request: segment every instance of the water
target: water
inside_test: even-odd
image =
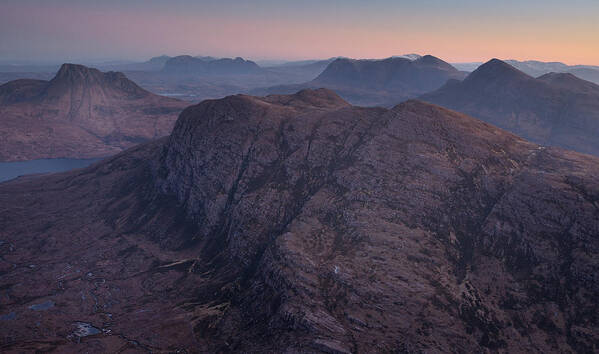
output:
[[[182,96],[186,96],[189,94],[183,93],[159,93],[159,95],[163,96],[172,97]]]
[[[9,320],[14,320],[16,318],[16,314],[15,312],[11,312],[5,315],[1,315],[0,317],[0,320],[6,321]]]
[[[102,333],[101,330],[95,327],[89,323],[83,322],[75,322],[74,324],[76,328],[73,334],[78,337],[83,337],[90,336]]]
[[[42,173],[51,173],[67,171],[73,169],[85,167],[99,160],[98,158],[92,159],[80,159],[59,158],[55,159],[42,159],[25,161],[11,162],[0,162],[0,183],[24,175]]]
[[[29,309],[36,311],[43,311],[51,308],[54,307],[55,303],[54,301],[50,300],[49,300],[42,303],[36,304],[29,306]]]

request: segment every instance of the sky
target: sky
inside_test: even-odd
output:
[[[185,54],[256,59],[310,59],[343,56],[355,58],[380,58],[410,53],[431,54],[451,62],[479,62],[493,58],[527,60],[560,61],[570,64],[599,65],[599,0],[475,0],[371,0],[367,1],[347,0],[257,0],[253,1],[129,0],[0,0],[0,60],[54,61],[123,59],[128,60],[144,60],[161,54],[176,55]]]

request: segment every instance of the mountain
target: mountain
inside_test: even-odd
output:
[[[473,116],[513,132],[534,142],[544,145],[552,145],[591,154],[599,155],[599,86],[580,79],[570,74],[549,74],[535,79],[501,60],[493,59],[477,69],[461,82],[449,82],[437,91],[425,95],[420,98]]]
[[[182,55],[169,59],[164,65],[162,73],[184,75],[228,75],[251,74],[260,72],[262,69],[254,62],[238,57],[234,59],[228,58],[210,60],[210,59],[194,57],[186,55]]]
[[[294,67],[305,67],[313,65],[321,65],[323,70],[329,64],[336,59],[340,58],[342,57],[332,57],[328,59],[322,59],[290,61],[284,61],[269,65],[265,65],[269,68]],[[263,61],[267,64],[269,62]]]
[[[458,69],[458,70],[467,72],[471,72],[475,70],[481,65],[484,63],[482,62],[462,62],[460,63],[451,63],[451,65]]]
[[[590,81],[599,84],[599,66],[583,65],[576,65],[570,66],[560,62],[544,62],[532,60],[528,61],[506,60],[506,62],[520,70],[532,76],[537,77],[551,72],[566,73],[571,73],[584,80]]]
[[[239,95],[201,103],[183,110],[170,137],[141,145],[84,169],[55,175],[26,177],[0,184],[0,290],[0,335],[3,351],[112,352],[418,352],[591,352],[599,350],[598,286],[599,262],[599,158],[535,145],[498,128],[444,108],[417,101],[407,101],[391,109],[354,107],[327,90],[305,90],[293,95],[261,97]]]
[[[51,72],[46,73],[38,72],[0,72],[0,85],[4,84],[8,82],[20,79],[27,79],[46,80],[50,80],[54,76],[56,71],[49,73]]]
[[[594,68],[588,67],[578,67],[567,70],[567,72],[585,80],[592,82],[599,85],[599,67]]]
[[[262,68],[253,62],[240,59],[215,59],[211,57],[178,56],[168,61],[163,70],[151,72],[131,71],[126,74],[146,89],[158,94],[169,95],[195,102],[207,99],[221,98],[229,95],[249,92],[258,88],[284,84],[296,84],[312,80],[321,73],[324,69],[333,59],[318,61],[289,63],[285,65],[266,67]]]
[[[64,63],[51,81],[25,79],[12,81],[0,86],[0,161],[25,160],[43,158],[70,157],[76,158],[99,157],[111,155],[140,142],[169,134],[179,112],[189,104],[178,100],[158,96],[141,88],[118,72],[103,72],[80,65]]]
[[[125,70],[137,70],[154,71],[161,70],[164,66],[166,62],[173,57],[166,55],[160,55],[162,56],[152,57],[148,61],[134,65],[127,66]]]
[[[359,60],[340,58],[331,62],[321,74],[313,80],[303,84],[275,86],[251,91],[256,94],[289,93],[306,88],[326,88],[334,90],[342,97],[352,103],[367,106],[389,106],[405,100],[439,88],[450,79],[462,79],[465,75],[447,63],[431,55],[427,55],[414,60],[405,58],[395,57],[379,60]]]
[[[215,57],[209,56],[208,56],[199,55],[195,56],[195,58],[200,59],[206,61],[211,61],[220,59]]]
[[[289,62],[274,66],[264,67],[268,71],[287,78],[284,82],[284,85],[288,85],[294,83],[302,83],[313,80],[325,70],[327,66],[338,58],[331,58],[323,60],[309,60]]]
[[[60,64],[37,64],[33,63],[25,64],[16,64],[0,63],[0,73],[39,73],[56,72],[60,68]]]
[[[421,58],[422,56],[418,54],[412,53],[411,54],[397,55],[392,57],[395,58],[404,58],[412,60],[416,60]]]

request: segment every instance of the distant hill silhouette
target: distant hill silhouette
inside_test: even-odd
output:
[[[289,93],[306,88],[327,88],[336,91],[339,95],[353,104],[390,106],[405,100],[439,88],[450,79],[461,79],[466,75],[449,64],[431,55],[427,55],[414,60],[405,58],[395,57],[379,60],[359,60],[340,58],[331,62],[321,74],[313,80],[302,84],[274,86],[253,91],[253,94]]]
[[[473,116],[501,127],[540,144],[553,145],[586,153],[599,155],[599,86],[568,73],[552,73],[536,78],[530,76],[501,60],[494,59],[481,66],[461,82],[451,81],[437,91],[421,96],[423,100],[441,105]]]
[[[506,60],[507,63],[529,75],[536,77],[552,72],[565,73],[571,73],[582,79],[599,84],[599,66],[585,65],[569,65],[559,62],[545,62],[533,60],[526,61]]]
[[[210,59],[194,57],[187,55],[183,55],[171,58],[165,62],[162,72],[169,74],[194,75],[227,75],[254,74],[263,70],[255,62],[238,57],[234,59],[228,58],[216,59],[210,60]]]

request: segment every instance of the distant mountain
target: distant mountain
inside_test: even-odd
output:
[[[337,59],[330,63],[322,73],[312,81],[301,84],[276,86],[253,91],[254,94],[289,93],[305,88],[317,88],[321,87],[334,90],[343,98],[354,104],[363,105],[374,105],[389,106],[405,100],[436,89],[440,87],[450,79],[462,79],[466,74],[460,72],[449,64],[431,55],[427,55],[414,60],[403,58],[389,58],[381,60],[358,60],[343,58]]]
[[[533,61],[535,60],[528,61],[506,60],[507,63],[529,75],[536,77],[552,72],[567,73],[571,73],[582,79],[599,84],[599,66],[583,65],[578,65],[570,66],[560,62],[549,62]]]
[[[56,72],[60,68],[60,64],[0,64],[0,73],[41,73]]]
[[[287,84],[295,82],[296,83],[300,83],[313,80],[324,71],[329,64],[339,58],[331,58],[323,60],[309,60],[288,62],[273,66],[266,67],[264,68],[270,72],[289,78]]]
[[[115,63],[105,62],[97,64],[88,64],[103,71],[120,71],[129,72],[136,71],[149,72],[155,72],[161,70],[164,66],[164,65],[171,57],[167,55],[160,55],[162,56],[153,57],[148,60],[143,62]]]
[[[195,56],[195,58],[200,59],[206,61],[211,61],[216,60],[221,58],[211,57],[213,56],[209,56],[197,55],[199,56]]]
[[[229,58],[217,59],[211,60],[184,55],[172,58],[166,61],[162,72],[166,74],[191,75],[228,75],[255,74],[263,70],[254,62],[238,57],[234,59]]]
[[[560,149],[539,147],[497,127],[437,106],[412,100],[390,108],[351,106],[329,90],[305,90],[292,95],[261,97],[237,95],[197,104],[183,111],[170,137],[143,144],[81,170],[46,176],[29,176],[0,184],[0,287],[2,291],[0,336],[2,352],[121,353],[595,353],[599,348],[599,208],[599,158]]]
[[[153,94],[143,89],[130,80],[122,73],[112,72],[103,73],[98,70],[75,64],[63,64],[53,79],[49,81],[25,79],[12,81],[0,86],[0,161],[23,160],[42,158],[67,157],[98,157],[110,155],[143,141],[169,134],[179,112],[189,104],[181,101]]]
[[[155,67],[159,67],[162,68],[166,62],[172,58],[171,56],[165,55],[161,55],[163,56],[153,57],[146,62],[144,62]]]
[[[320,59],[298,60],[293,60],[289,61],[283,60],[262,60],[257,62],[260,66],[271,69],[273,68],[292,67],[301,67],[310,65],[318,63],[327,63],[327,64],[340,57],[333,57],[328,59]]]
[[[481,65],[484,63],[482,62],[462,62],[460,63],[451,63],[451,65],[458,69],[458,70],[467,72],[471,72],[475,70]]]
[[[552,73],[536,78],[530,76],[503,61],[494,59],[481,66],[461,82],[451,81],[437,91],[421,96],[423,100],[441,105],[473,116],[513,132],[542,145],[553,145],[586,153],[599,155],[599,86],[568,73]]]
[[[55,75],[56,71],[55,69],[53,72],[0,72],[0,85],[8,82],[20,79],[29,79],[46,80],[50,80]]]
[[[416,60],[421,58],[422,57],[420,54],[416,54],[412,53],[410,54],[406,54],[402,55],[392,56],[392,58],[403,58],[412,60]]]
[[[599,84],[599,67],[596,68],[592,67],[574,67],[576,68],[571,68],[566,72],[568,72],[578,77],[596,84]]]

